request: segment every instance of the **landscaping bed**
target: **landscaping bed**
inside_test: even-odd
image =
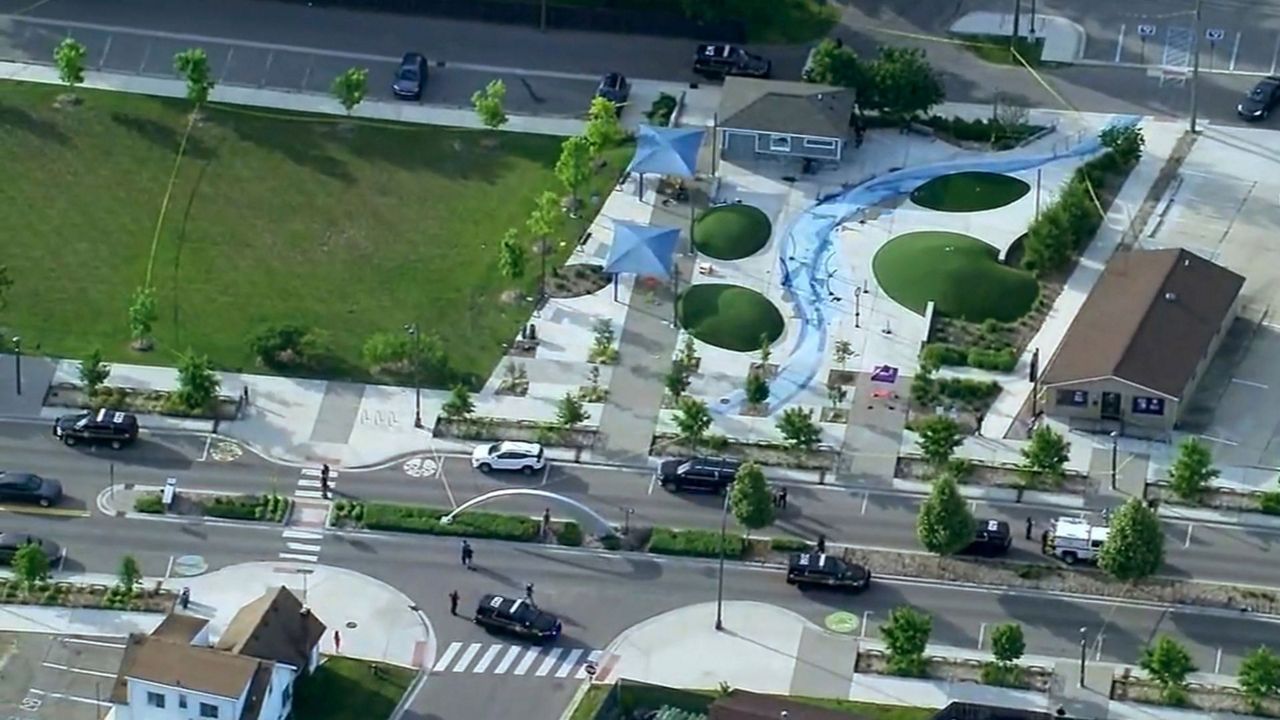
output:
[[[1148,483],[1146,493],[1147,497],[1158,498],[1160,502],[1175,506],[1207,508],[1244,512],[1257,512],[1269,515],[1280,515],[1280,491],[1253,492],[1211,488],[1204,491],[1196,503],[1191,503],[1179,497],[1164,483]]]
[[[178,515],[191,515],[228,519],[283,523],[288,516],[293,503],[292,499],[273,493],[242,495],[214,493],[199,493],[177,491],[170,513]],[[146,514],[165,514],[161,492],[145,492],[134,499],[133,511]]]
[[[593,294],[607,287],[613,281],[613,275],[603,272],[603,266],[596,264],[572,264],[552,270],[548,282],[548,297],[562,299],[581,297]]]
[[[0,578],[0,603],[9,604],[56,606],[80,608],[109,609],[164,613],[172,609],[176,597],[167,590],[149,590],[138,588],[131,593],[117,586],[50,581],[43,581],[27,587],[17,580]]]
[[[1280,717],[1280,697],[1273,697],[1263,701],[1260,708],[1261,712],[1254,712],[1246,697],[1237,687],[1209,685],[1189,681],[1185,689],[1186,699],[1181,708],[1217,713],[1234,713],[1267,717]],[[1130,672],[1127,668],[1125,673],[1113,679],[1110,697],[1115,700],[1136,702],[1157,705],[1168,705],[1162,698],[1159,686],[1153,682]]]
[[[333,518],[335,524],[342,527],[359,527],[372,530],[493,539],[521,542],[538,542],[549,539],[560,545],[580,546],[585,543],[584,533],[577,522],[553,522],[550,528],[551,538],[541,537],[541,520],[516,514],[469,511],[460,514],[447,524],[441,521],[452,510],[428,506],[394,503],[339,500],[334,503]]]
[[[598,429],[579,427],[566,429],[552,422],[474,416],[464,419],[452,420],[440,415],[432,431],[433,437],[496,441],[508,440],[512,441],[535,442],[548,446],[575,448],[591,448],[594,444]]]
[[[924,678],[953,682],[965,682],[983,684],[996,684],[984,682],[983,668],[987,663],[977,659],[968,658],[964,659],[936,656],[926,658]],[[1053,678],[1053,669],[1029,665],[1018,667],[998,686],[1040,692],[1049,692]],[[889,670],[886,653],[875,649],[859,650],[855,663],[855,672],[886,675],[894,674]]]
[[[240,406],[238,397],[216,396],[208,407],[192,411],[177,405],[171,399],[173,392],[161,390],[144,390],[115,386],[100,386],[90,398],[79,385],[68,383],[58,383],[50,386],[43,401],[46,406],[82,409],[93,409],[106,408],[139,414],[153,414],[177,417],[217,420],[233,420],[237,418]]]
[[[1065,477],[1057,483],[1035,482],[1028,484],[1026,476],[1016,467],[995,466],[973,461],[965,460],[967,472],[957,475],[957,479],[961,484],[1014,489],[1040,490],[1083,495],[1088,487],[1088,479],[1087,475],[1064,469]],[[937,475],[937,469],[930,466],[924,459],[901,455],[897,460],[894,477],[906,480],[929,482]]]
[[[822,470],[833,470],[839,457],[839,453],[832,449],[795,450],[783,443],[766,441],[742,442],[721,437],[709,438],[707,442],[696,448],[676,441],[676,434],[660,432],[654,435],[651,445],[651,454],[673,457],[686,456],[696,456],[710,451],[719,456],[754,462],[766,466]]]
[[[704,716],[721,693],[716,689],[691,689],[675,688],[627,680],[621,680],[613,685],[592,685],[569,716],[570,720],[624,720],[632,718],[647,718],[664,707]],[[871,703],[835,698],[817,698],[792,695],[789,699],[808,705],[849,712],[853,718],[864,720],[930,720],[938,711],[931,709]]]

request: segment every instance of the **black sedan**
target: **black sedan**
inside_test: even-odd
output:
[[[495,594],[486,594],[480,600],[474,618],[475,623],[489,629],[507,633],[535,642],[552,642],[560,636],[562,628],[561,621],[554,616],[537,608],[530,600],[510,598]]]
[[[0,564],[7,565],[11,564],[14,557],[21,548],[27,545],[34,545],[39,546],[51,564],[56,564],[61,556],[62,550],[56,543],[31,535],[23,533],[7,533],[0,533]]]
[[[623,105],[628,101],[631,87],[627,79],[622,74],[614,72],[604,75],[599,84],[595,96],[608,100],[618,106],[620,112]]]
[[[1265,120],[1280,102],[1280,76],[1272,76],[1260,80],[1249,92],[1243,100],[1237,107],[1237,114],[1242,118],[1249,121]]]
[[[32,474],[0,471],[0,503],[33,503],[43,507],[49,507],[57,504],[61,499],[63,494],[62,485],[58,480],[48,479]]]
[[[399,98],[415,100],[421,100],[428,75],[427,59],[421,54],[414,52],[409,52],[404,55],[396,72],[392,87],[394,95]]]

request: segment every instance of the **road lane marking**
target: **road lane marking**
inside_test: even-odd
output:
[[[1252,381],[1245,380],[1237,378],[1232,378],[1230,382],[1257,388],[1266,390],[1270,388],[1268,385]]]
[[[296,490],[294,494],[298,497],[310,499],[316,499],[320,500],[325,499],[320,491],[316,490]]]
[[[539,654],[538,648],[529,648],[525,655],[513,671],[514,675],[524,675],[530,667]]]
[[[576,665],[579,658],[584,654],[585,650],[581,648],[577,648],[570,651],[568,655],[559,668],[555,673],[555,678],[566,678]]]
[[[985,633],[987,625],[985,621],[980,624],[980,630],[978,638],[977,647],[978,650],[982,650],[985,638]]]
[[[1126,24],[1122,23],[1120,27],[1119,35],[1118,36],[1114,62],[1118,63],[1121,61],[1126,28]]]
[[[866,513],[869,501],[870,493],[864,491],[861,505],[860,514],[866,515]]]
[[[1234,71],[1236,67],[1238,53],[1241,40],[1242,32],[1238,31],[1236,34],[1229,62],[1229,70]]]
[[[1280,33],[1277,33],[1276,41],[1273,52],[1273,57],[1269,74],[1274,75],[1277,69],[1277,61],[1280,60]],[[1271,326],[1271,323],[1266,325]]]
[[[280,559],[301,561],[314,563],[318,562],[318,557],[314,556],[294,553],[281,552],[277,555]]]
[[[319,478],[321,474],[321,470],[312,468],[303,468],[300,472],[301,475],[305,477],[312,477]],[[338,477],[341,473],[335,470],[331,470],[329,474],[331,479]]]
[[[485,671],[501,650],[503,646],[496,644],[491,646],[472,669],[472,673],[481,673]]]
[[[544,467],[540,484],[541,486],[545,486],[547,483],[549,474],[551,467],[551,463],[544,463]]]
[[[494,674],[505,674],[520,653],[523,648],[520,646],[511,646],[506,654],[494,670]]]
[[[450,644],[443,654],[438,660],[432,669],[433,672],[440,672],[447,668],[450,663],[461,647],[462,643],[454,641]]]
[[[210,448],[212,441],[212,436],[206,436],[206,441],[203,448],[201,455],[196,461],[201,462],[207,461],[209,456]]]
[[[15,514],[25,514],[59,516],[70,517],[90,517],[91,513],[87,510],[78,510],[67,508],[44,508],[37,506],[22,506],[0,505],[0,512],[7,512]]]
[[[286,547],[290,550],[302,552],[319,553],[323,549],[321,545],[303,543],[293,542],[286,542]]]
[[[458,661],[452,668],[452,672],[459,673],[464,672],[476,655],[483,646],[483,643],[471,643],[461,656]]]
[[[1239,443],[1222,438],[1202,434],[1197,436],[1205,440],[1216,443],[1231,446],[1238,446]]]
[[[1214,674],[1219,674],[1220,673],[1223,650],[1221,647],[1218,647],[1216,653],[1214,668]]]
[[[542,664],[538,668],[535,672],[535,676],[540,677],[547,675],[565,649],[566,648],[553,648],[548,653]]]
[[[324,536],[323,533],[318,532],[287,529],[282,532],[282,538],[302,540],[322,540]]]
[[[599,650],[595,650],[588,654],[584,662],[578,669],[574,676],[577,679],[585,679],[591,676],[587,671],[588,665],[596,665],[598,669],[599,660],[603,653]]]
[[[1184,548],[1189,548],[1191,541],[1194,527],[1194,523],[1188,523],[1186,535],[1184,542]]]

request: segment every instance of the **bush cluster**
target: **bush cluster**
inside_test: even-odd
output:
[[[1010,149],[1045,128],[1025,123],[1009,125],[994,119],[981,119],[969,120],[956,116],[950,118],[934,115],[922,122],[936,131],[944,132],[961,141],[990,143],[998,149]]]
[[[1260,498],[1260,508],[1261,512],[1272,515],[1280,515],[1280,491],[1270,491],[1262,494]]]
[[[667,126],[678,104],[677,97],[661,91],[659,95],[653,102],[650,109],[645,112],[645,116],[651,125],[658,126]]]
[[[538,539],[540,528],[539,521],[524,516],[479,512],[467,512],[458,516],[449,524],[442,523],[441,519],[451,511],[446,509],[424,506],[377,502],[369,502],[363,506],[363,525],[372,530],[400,531],[449,536],[462,536],[528,542],[532,542]]]
[[[142,494],[135,499],[134,508],[135,512],[150,514],[160,514],[164,512],[164,508],[160,492]]]
[[[691,530],[675,530],[664,528],[654,528],[648,549],[652,553],[670,555],[707,557],[718,557],[721,550],[721,537],[719,531]],[[740,535],[725,535],[724,552],[727,558],[741,558],[745,551],[746,543]]]
[[[579,524],[575,522],[569,521],[562,524],[555,533],[557,542],[561,545],[577,547],[582,545],[584,540],[584,534]]]
[[[1028,228],[1024,245],[1023,268],[1041,277],[1066,267],[1075,256],[1090,242],[1100,226],[1103,216],[1098,207],[1102,190],[1110,180],[1128,172],[1136,160],[1126,162],[1113,150],[1109,150],[1079,167],[1055,202],[1048,206]]]
[[[807,550],[809,544],[807,541],[796,538],[782,537],[775,537],[770,540],[770,549],[777,552],[801,552]]]
[[[992,400],[1000,391],[1000,386],[997,382],[962,378],[937,378],[928,372],[921,372],[914,377],[911,390],[913,401],[923,405],[932,405],[943,399],[949,400],[972,409],[979,409]]]
[[[204,515],[226,519],[269,521],[277,522],[282,521],[288,510],[291,502],[289,499],[274,493],[257,495],[217,496],[203,503]]]

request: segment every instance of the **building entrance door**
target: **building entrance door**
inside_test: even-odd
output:
[[[1103,392],[1101,396],[1101,417],[1109,419],[1120,419],[1122,414],[1121,407],[1121,396],[1119,393],[1107,392]]]

